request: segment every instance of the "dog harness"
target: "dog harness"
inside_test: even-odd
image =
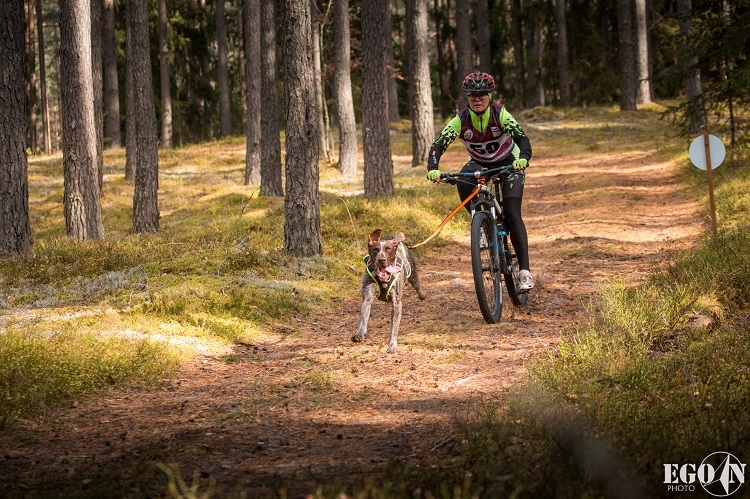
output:
[[[391,301],[391,290],[402,270],[406,279],[410,278],[412,268],[406,255],[406,250],[403,243],[399,243],[397,247],[395,261],[393,265],[385,268],[388,278],[382,278],[374,267],[369,254],[364,257],[364,261],[366,265],[366,270],[368,274],[377,285],[378,293],[377,298],[382,301]]]

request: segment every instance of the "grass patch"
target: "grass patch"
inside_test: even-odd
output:
[[[173,373],[178,364],[177,357],[163,345],[146,339],[136,340],[114,337],[103,337],[93,334],[81,334],[72,331],[44,332],[11,328],[0,335],[0,393],[4,394],[0,402],[0,428],[18,418],[29,417],[77,399],[109,388],[126,386],[146,388],[156,386]]]

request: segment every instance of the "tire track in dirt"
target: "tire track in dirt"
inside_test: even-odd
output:
[[[506,303],[501,324],[485,325],[477,306],[471,276],[468,237],[417,263],[428,300],[420,302],[411,288],[407,289],[397,355],[384,354],[390,326],[390,307],[375,303],[365,344],[352,344],[349,339],[357,326],[360,297],[347,297],[338,309],[312,323],[294,321],[265,344],[238,346],[231,364],[209,356],[186,368],[169,388],[151,393],[122,393],[59,411],[51,422],[27,425],[0,438],[0,480],[10,485],[3,494],[14,496],[33,493],[75,496],[77,491],[117,488],[123,496],[148,497],[166,493],[162,474],[156,470],[156,463],[177,463],[188,481],[195,471],[205,484],[212,480],[223,497],[242,491],[249,497],[276,496],[283,485],[290,497],[299,497],[339,478],[346,482],[383,471],[390,462],[403,461],[424,468],[435,464],[456,444],[451,423],[476,396],[504,402],[511,387],[524,378],[527,364],[555,347],[560,331],[585,318],[587,301],[600,282],[616,275],[638,283],[664,247],[687,247],[702,232],[693,195],[676,184],[673,164],[649,164],[644,155],[541,158],[529,172],[524,207],[536,286],[526,307],[516,309]]]

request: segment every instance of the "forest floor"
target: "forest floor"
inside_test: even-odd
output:
[[[233,352],[203,355],[185,367],[166,388],[151,392],[121,392],[75,404],[40,422],[27,422],[0,437],[0,496],[74,496],[116,490],[124,497],[150,497],[168,494],[159,463],[178,468],[189,484],[196,473],[205,492],[211,481],[216,496],[303,497],[323,485],[352,482],[364,476],[379,475],[396,461],[430,469],[459,446],[454,421],[478,398],[504,403],[515,385],[523,382],[529,363],[554,351],[559,335],[576,323],[586,324],[589,300],[599,284],[617,275],[633,283],[641,282],[665,250],[689,247],[703,231],[695,194],[676,180],[677,165],[650,162],[648,152],[627,154],[601,153],[535,159],[526,184],[524,215],[530,238],[532,268],[536,284],[526,307],[513,308],[507,301],[500,324],[485,325],[477,306],[470,266],[468,238],[435,251],[416,263],[428,299],[420,302],[412,288],[407,288],[397,354],[384,353],[390,325],[390,306],[375,302],[366,343],[350,342],[358,324],[360,296],[344,296],[330,312],[282,325],[269,342],[236,346]]]

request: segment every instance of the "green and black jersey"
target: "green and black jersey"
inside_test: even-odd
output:
[[[431,147],[428,159],[428,170],[438,169],[440,157],[455,139],[459,138],[469,153],[472,160],[480,164],[490,166],[498,166],[510,164],[516,159],[523,158],[530,161],[532,153],[530,142],[515,118],[501,105],[492,103],[482,115],[478,115],[468,107],[459,112],[445,127]]]

